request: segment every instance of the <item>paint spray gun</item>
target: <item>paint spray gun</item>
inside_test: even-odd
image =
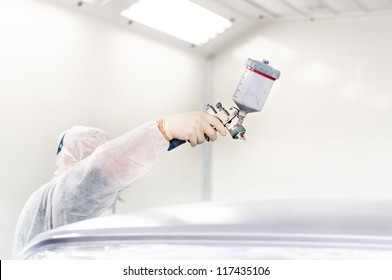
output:
[[[261,111],[273,85],[274,81],[280,77],[280,72],[269,65],[269,60],[263,60],[262,62],[252,59],[248,59],[245,64],[246,68],[234,94],[233,99],[237,107],[224,108],[222,104],[219,101],[215,106],[208,104],[206,111],[220,119],[223,124],[230,133],[233,139],[245,139],[245,135],[246,130],[242,124],[246,115],[249,113]],[[174,139],[170,141],[169,151],[171,150],[185,142],[185,141]]]
[[[207,105],[207,111],[219,118],[230,133],[233,139],[245,139],[244,133],[245,135],[246,130],[242,124],[245,117],[248,113],[261,111],[273,85],[274,81],[280,77],[280,72],[269,65],[269,61],[265,60],[261,62],[253,59],[248,59],[246,62],[246,68],[234,94],[233,100],[238,107],[230,107],[227,111],[219,101],[215,107],[211,105]]]

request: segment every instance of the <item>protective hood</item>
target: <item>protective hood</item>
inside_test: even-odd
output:
[[[95,149],[106,142],[110,140],[110,136],[102,130],[95,128],[91,127],[79,126],[75,126],[62,133],[59,137],[58,154],[57,153],[55,176],[61,176],[72,167],[80,161],[91,155]]]

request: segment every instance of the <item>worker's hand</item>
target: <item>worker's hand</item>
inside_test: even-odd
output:
[[[159,126],[163,134],[169,141],[173,139],[185,140],[190,142],[192,147],[202,143],[206,140],[207,136],[209,140],[214,141],[217,139],[217,130],[222,136],[226,136],[226,129],[218,118],[208,113],[204,112],[189,112],[191,113],[186,113],[172,116],[164,118],[159,121]]]

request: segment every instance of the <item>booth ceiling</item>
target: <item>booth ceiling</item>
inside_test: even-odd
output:
[[[163,33],[134,20],[132,20],[124,16],[124,11],[141,0],[45,0],[59,3],[76,11],[92,15],[101,19],[112,22],[118,25],[149,37],[172,44],[184,47],[189,47],[207,54],[212,54],[224,45],[235,40],[242,34],[266,22],[277,21],[302,20],[311,21],[336,19],[340,18],[361,17],[384,15],[392,15],[392,0],[188,0],[180,0],[194,3],[215,13],[231,21],[232,25],[223,32],[211,37],[212,39],[204,43],[198,44],[191,43]],[[156,0],[160,3],[167,1],[175,1],[173,0]],[[176,25],[182,25],[179,21]],[[199,24],[203,23],[203,18]]]

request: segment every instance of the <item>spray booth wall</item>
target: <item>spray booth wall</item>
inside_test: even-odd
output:
[[[281,71],[281,78],[276,81],[261,113],[250,114],[243,123],[247,130],[247,140],[240,144],[228,138],[213,147],[212,170],[213,199],[251,199],[255,198],[276,199],[392,199],[392,86],[390,75],[392,56],[391,16],[307,22],[286,22],[266,24],[241,38],[214,57],[214,99],[228,104],[243,72],[246,58],[269,59],[271,65]]]
[[[0,53],[0,155],[1,220],[0,259],[10,258],[11,242],[16,221],[26,199],[42,184],[51,179],[54,171],[58,135],[71,126],[77,124],[99,127],[107,131],[114,138],[149,120],[157,120],[163,116],[198,109],[203,106],[203,80],[204,60],[202,56],[174,48],[134,34],[130,31],[54,4],[49,1],[13,0],[1,0],[0,5],[0,32],[1,36]],[[176,150],[164,156],[154,170],[121,194],[127,203],[118,203],[118,212],[124,212],[144,207],[202,200],[202,148]]]

